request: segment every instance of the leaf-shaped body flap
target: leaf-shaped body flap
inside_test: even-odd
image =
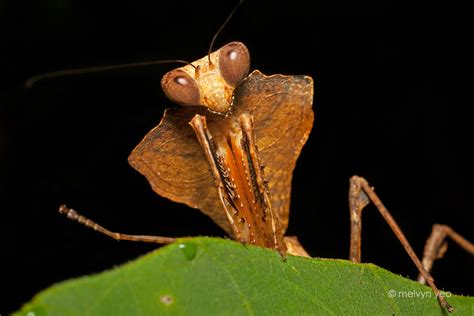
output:
[[[211,218],[230,235],[234,238],[231,226],[227,219],[205,155],[192,128],[188,123],[197,113],[206,117],[209,128],[216,137],[226,133],[224,121],[235,119],[242,113],[248,113],[254,117],[255,135],[262,163],[266,166],[265,173],[268,183],[274,208],[279,216],[283,230],[287,228],[292,174],[298,156],[311,130],[313,121],[312,100],[313,91],[312,78],[304,76],[287,76],[279,75],[267,76],[255,71],[242,81],[235,91],[231,111],[224,116],[210,112],[205,107],[188,107],[177,109],[168,109],[159,125],[149,132],[138,146],[134,149],[129,158],[130,164],[147,178],[155,192],[162,196],[200,210]]]
[[[250,113],[254,119],[255,136],[261,160],[265,168],[265,175],[268,182],[273,208],[279,216],[281,228],[285,231],[288,225],[292,175],[299,155],[312,129],[314,118],[312,107],[313,97],[313,81],[311,77],[305,76],[292,76],[276,75],[266,76],[256,70],[242,82],[240,86],[234,91],[233,115],[238,115],[245,112]]]

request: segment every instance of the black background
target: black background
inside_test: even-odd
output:
[[[150,245],[114,241],[66,219],[55,211],[64,202],[113,230],[128,233],[180,236],[196,235],[223,236],[223,232],[199,211],[167,201],[153,193],[145,179],[127,165],[127,156],[144,135],[160,121],[164,109],[173,105],[163,95],[159,83],[162,75],[174,65],[165,65],[43,81],[27,92],[21,87],[25,79],[36,74],[62,69],[172,58],[194,60],[205,55],[211,38],[233,7],[234,1],[219,2],[203,1],[106,2],[73,0],[25,1],[0,1],[1,33],[0,182],[1,298],[0,314],[13,311],[38,291],[58,281],[104,270],[133,259],[157,247]],[[353,174],[363,175],[373,184],[419,255],[433,223],[446,223],[472,241],[473,204],[471,120],[469,109],[472,105],[468,65],[473,52],[469,47],[471,35],[462,19],[447,19],[451,15],[468,9],[446,3],[374,1],[257,1],[247,0],[218,39],[216,48],[232,40],[244,41],[251,51],[252,67],[265,73],[308,74],[315,79],[315,126],[300,158],[294,177],[289,234],[296,235],[314,257],[347,258],[349,242],[348,179]],[[410,278],[416,278],[416,269],[392,233],[371,206],[364,214],[363,259]],[[435,264],[434,276],[440,287],[458,294],[473,294],[473,258],[452,244],[447,257]]]

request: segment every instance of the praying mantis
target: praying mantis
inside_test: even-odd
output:
[[[358,213],[361,207],[360,205],[365,203],[365,198],[364,194],[368,194],[371,190],[370,186],[366,184],[363,179],[358,178],[354,178],[351,188],[351,196],[353,196],[352,205],[353,213],[352,211],[353,231],[359,231],[356,218],[360,217]],[[355,261],[360,260],[360,244],[357,237],[353,237],[353,242],[351,245],[351,258],[355,260]],[[80,219],[84,222],[89,224],[89,226],[93,226],[94,224],[85,220],[84,218],[80,217],[67,208],[61,208],[62,212],[73,218]],[[274,248],[281,252],[284,256],[283,245],[283,240],[278,242],[273,243],[280,246]],[[197,120],[195,124],[201,124],[201,127],[195,127],[200,130],[201,135],[205,134],[205,128],[203,127],[204,121],[199,122]],[[239,125],[244,133],[244,127],[246,123],[252,124],[252,118],[246,118],[249,119],[240,125]],[[164,242],[172,241],[172,239],[165,239]],[[451,232],[443,228],[444,232]],[[201,136],[200,140],[205,139],[205,137]],[[247,242],[248,240],[243,239],[242,242]],[[248,134],[251,135],[251,128]],[[242,133],[239,137],[244,137]],[[363,189],[364,193],[359,192]],[[258,128],[256,124],[254,128]],[[251,136],[247,137],[251,140]],[[259,179],[263,181],[265,178]],[[245,116],[243,120],[246,120]],[[257,163],[253,164],[257,166]],[[257,183],[259,180],[257,177]],[[358,234],[352,234],[355,236]]]

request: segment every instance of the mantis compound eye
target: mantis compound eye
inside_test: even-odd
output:
[[[232,86],[236,87],[242,79],[243,79],[248,75],[250,67],[250,55],[248,50],[244,44],[240,42],[231,42],[220,49],[219,54],[219,68],[222,76],[227,83]]]
[[[199,105],[200,97],[199,87],[194,79],[190,77],[187,73],[179,69],[175,69],[165,74],[162,79],[161,83],[163,90],[168,98],[175,103],[182,105],[187,106]]]

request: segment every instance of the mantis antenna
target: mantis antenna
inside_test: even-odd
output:
[[[60,77],[80,75],[84,74],[100,72],[129,68],[145,66],[160,64],[171,63],[180,63],[190,65],[195,68],[196,72],[198,70],[196,66],[189,62],[182,60],[160,60],[156,61],[138,62],[133,63],[114,65],[93,67],[72,69],[62,70],[45,73],[31,77],[27,79],[24,86],[26,89],[30,89],[37,83],[46,79],[60,78]]]
[[[85,74],[123,69],[130,68],[160,64],[171,63],[180,63],[192,66],[198,72],[198,68],[188,61],[180,60],[159,60],[155,61],[139,62],[123,64],[104,66],[70,69],[49,72],[34,76],[27,79],[24,85],[25,89],[30,89],[39,82],[44,80]],[[210,57],[211,52],[216,39],[230,20],[240,6],[245,0],[240,0],[213,37],[210,44],[208,54],[209,64],[212,65]]]
[[[241,5],[244,1],[245,0],[240,0],[239,2],[234,8],[220,27],[213,37],[210,44],[208,52],[208,60],[210,65],[212,65],[211,59],[210,56],[212,52],[213,46],[217,37],[222,31],[231,19],[237,10]]]

